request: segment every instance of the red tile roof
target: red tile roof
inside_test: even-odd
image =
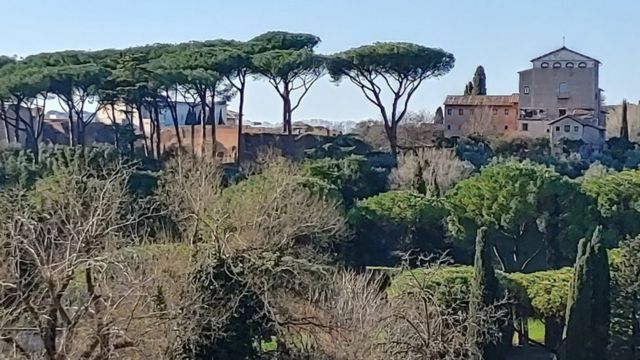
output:
[[[519,94],[514,94],[512,95],[449,95],[446,99],[444,105],[455,106],[511,106],[519,102]]]

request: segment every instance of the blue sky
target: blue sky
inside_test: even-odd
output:
[[[225,1],[201,0],[1,0],[0,25],[0,54],[25,56],[37,52],[76,49],[119,48],[150,43],[227,38],[245,40],[271,29],[313,33],[323,38],[318,52],[330,53],[377,41],[407,41],[444,49],[454,54],[457,60],[454,70],[444,77],[426,82],[411,103],[411,109],[434,111],[447,94],[460,94],[478,64],[486,66],[489,94],[509,94],[517,90],[517,71],[528,68],[530,59],[561,46],[565,35],[567,46],[602,61],[601,81],[608,103],[619,103],[624,97],[634,102],[640,101],[640,1],[634,0],[439,0],[229,0]],[[365,100],[357,88],[346,82],[337,87],[327,77],[317,83],[294,116],[296,120],[319,118],[334,120],[359,120],[378,117],[375,108]],[[246,113],[250,120],[279,122],[280,117],[280,100],[266,82],[254,82],[248,88]]]

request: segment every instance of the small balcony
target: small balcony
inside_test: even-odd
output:
[[[545,110],[543,109],[525,108],[521,108],[519,114],[519,119],[522,120],[545,120],[547,119],[547,115]]]

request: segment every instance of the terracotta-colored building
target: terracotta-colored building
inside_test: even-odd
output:
[[[444,131],[446,137],[459,136],[466,136],[476,134],[482,135],[499,134],[508,134],[517,131],[518,106],[519,96],[518,94],[504,96],[500,95],[453,95],[447,96],[444,105]]]

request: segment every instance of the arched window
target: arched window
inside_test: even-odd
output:
[[[542,64],[541,62],[541,67],[543,68],[547,68],[549,67],[549,63],[547,62],[543,62]]]
[[[587,63],[585,62],[580,62],[578,65],[579,68],[585,68],[587,67]]]
[[[559,62],[556,62],[553,64],[553,68],[561,68],[562,66],[563,65]]]
[[[566,68],[574,68],[574,66],[575,66],[573,62],[569,62],[565,64]]]

